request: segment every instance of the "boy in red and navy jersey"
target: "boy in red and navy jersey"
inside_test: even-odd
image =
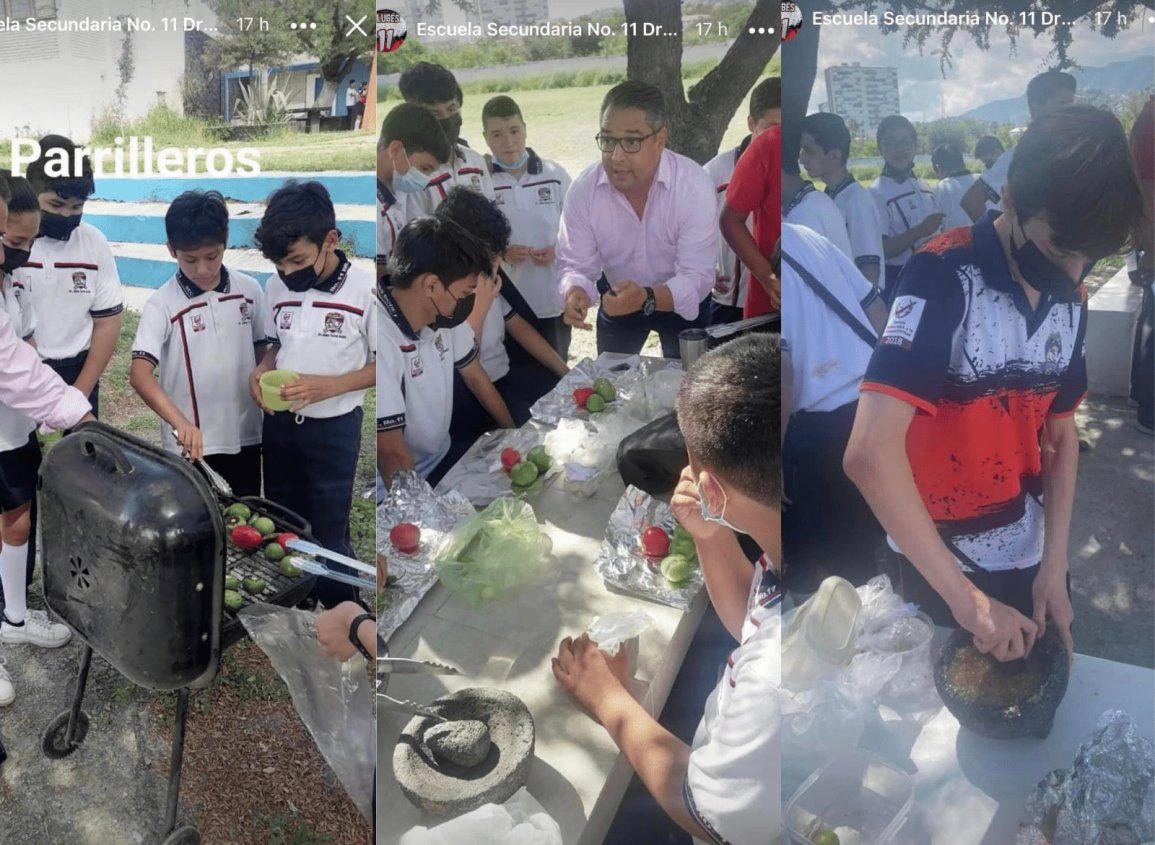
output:
[[[1083,345],[1086,322],[1085,294],[1081,282],[1095,261],[1124,247],[1140,211],[1140,198],[1121,125],[1108,111],[1073,105],[1035,121],[1022,140],[1003,195],[1004,215],[940,235],[915,254],[902,273],[888,322],[866,372],[845,466],[887,531],[905,598],[920,604],[939,624],[959,624],[974,634],[977,647],[1003,661],[1025,656],[1050,617],[1070,650],[1072,613],[1067,582],[1067,546],[1079,452],[1074,414],[1088,387]]]

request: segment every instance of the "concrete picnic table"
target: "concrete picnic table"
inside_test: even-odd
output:
[[[945,706],[922,724],[882,707],[880,711],[881,725],[868,725],[858,748],[875,754],[914,776],[914,806],[892,845],[1011,845],[1021,824],[1031,821],[1026,809],[1027,800],[1041,780],[1052,770],[1070,768],[1080,745],[1090,737],[1102,712],[1117,709],[1130,714],[1142,736],[1155,740],[1155,672],[1147,668],[1076,654],[1066,694],[1058,709],[1051,734],[1045,739],[991,740],[965,730]],[[938,627],[931,653],[935,656],[949,630]],[[784,780],[783,806],[794,792],[787,793]]]
[[[476,610],[437,583],[389,640],[390,656],[432,660],[458,667],[462,676],[398,674],[391,678],[388,691],[392,697],[424,703],[461,688],[484,686],[501,688],[521,697],[533,715],[536,731],[535,755],[527,785],[529,792],[560,825],[565,845],[592,845],[602,842],[633,774],[605,730],[582,712],[555,681],[550,665],[562,638],[580,634],[597,615],[639,609],[650,615],[654,625],[641,636],[633,693],[652,715],[660,714],[704,612],[707,596],[704,587],[688,612],[608,589],[594,566],[611,513],[625,490],[617,472],[611,473],[590,498],[580,498],[547,485],[530,503],[553,544],[551,567],[543,578]],[[378,845],[394,844],[415,825],[431,827],[445,820],[422,813],[401,794],[392,771],[393,749],[409,716],[378,709]]]

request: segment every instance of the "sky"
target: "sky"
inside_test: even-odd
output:
[[[817,77],[812,93],[809,111],[817,111],[826,98],[823,69],[831,65],[858,62],[865,66],[885,66],[898,68],[901,112],[914,121],[931,120],[944,115],[954,116],[990,101],[1024,95],[1028,81],[1045,67],[1044,61],[1052,47],[1049,36],[1036,37],[1029,31],[1019,36],[1017,50],[1012,56],[1009,40],[1004,31],[992,29],[989,50],[980,50],[965,32],[957,33],[951,46],[953,67],[946,70],[945,80],[940,69],[938,56],[929,54],[938,43],[927,43],[926,55],[920,56],[916,45],[904,49],[902,32],[884,36],[875,26],[828,26],[822,28]],[[1143,20],[1111,41],[1087,26],[1075,29],[1069,55],[1083,67],[1093,67],[1150,54],[1155,50],[1155,26]],[[1142,18],[1150,16],[1144,8]],[[791,49],[788,41],[782,49]]]

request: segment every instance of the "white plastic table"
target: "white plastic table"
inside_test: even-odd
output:
[[[1076,655],[1067,692],[1057,712],[1052,732],[1045,740],[989,740],[961,728],[956,720],[944,707],[924,725],[902,720],[884,710],[882,730],[868,728],[859,747],[875,753],[915,776],[914,808],[893,845],[1011,845],[1021,822],[1029,822],[1025,803],[1039,781],[1054,769],[1070,767],[1079,746],[1091,735],[1102,711],[1117,709],[1129,713],[1144,736],[1155,739],[1155,671],[1083,655]],[[944,628],[936,633],[936,647],[943,640]]]
[[[642,608],[653,619],[653,626],[641,636],[634,693],[652,715],[660,713],[704,611],[707,598],[704,587],[689,613],[607,589],[594,567],[609,517],[625,488],[616,473],[589,499],[577,499],[559,490],[545,489],[532,504],[551,539],[556,562],[544,582],[524,587],[477,611],[437,584],[390,640],[390,655],[447,662],[465,672],[465,676],[394,675],[387,691],[394,697],[426,703],[458,688],[489,685],[511,691],[525,702],[535,719],[536,751],[527,788],[560,825],[565,845],[593,845],[603,840],[633,773],[606,732],[577,708],[553,678],[550,665],[562,637],[580,634],[596,615]],[[402,834],[417,825],[432,826],[442,820],[423,814],[402,795],[391,772],[395,742],[409,716],[378,711],[378,845],[398,842]]]

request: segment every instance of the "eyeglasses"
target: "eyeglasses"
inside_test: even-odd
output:
[[[594,137],[599,149],[604,153],[613,153],[616,146],[620,145],[623,151],[628,154],[633,154],[639,152],[644,141],[658,134],[659,130],[643,136],[630,136],[617,138],[599,133]]]

